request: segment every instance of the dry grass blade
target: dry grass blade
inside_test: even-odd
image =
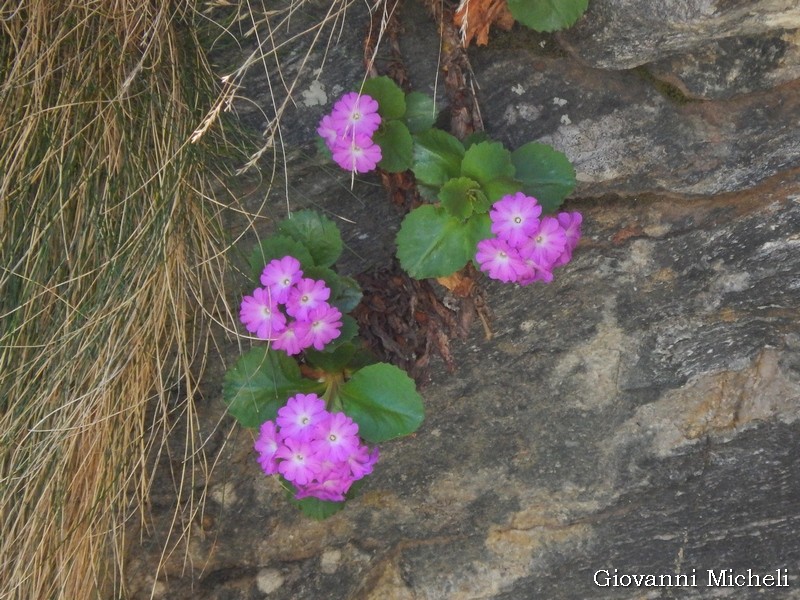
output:
[[[0,598],[119,598],[124,528],[142,505],[150,482],[145,466],[177,418],[189,424],[184,461],[187,478],[202,467],[202,453],[196,453],[191,367],[203,353],[202,341],[186,332],[200,306],[221,306],[222,241],[203,194],[206,184],[203,147],[187,143],[209,105],[208,71],[188,22],[195,16],[188,2],[0,0],[0,71],[5,74],[0,87],[0,531]],[[186,398],[175,403],[175,384],[181,380]]]

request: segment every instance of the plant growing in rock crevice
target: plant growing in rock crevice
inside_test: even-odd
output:
[[[245,427],[260,428],[254,447],[264,473],[278,477],[289,496],[308,515],[323,519],[340,509],[378,462],[378,444],[416,431],[423,419],[422,401],[412,380],[398,367],[377,361],[357,339],[358,327],[350,314],[362,296],[356,280],[338,275],[333,266],[342,251],[341,237],[333,222],[314,212],[301,210],[280,224],[276,233],[263,241],[250,256],[253,279],[262,285],[243,298],[240,316],[247,330],[266,343],[247,352],[226,374],[223,394],[230,411]],[[566,156],[547,145],[531,141],[512,151],[480,130],[461,139],[435,126],[437,115],[433,99],[416,91],[405,93],[390,77],[378,76],[366,80],[360,89],[345,93],[319,123],[319,150],[352,175],[376,171],[410,179],[418,200],[403,220],[396,238],[398,263],[414,279],[435,278],[451,289],[461,287],[479,268],[495,280],[522,285],[553,281],[553,270],[568,263],[580,237],[581,214],[557,211],[576,185],[575,172]]]
[[[355,308],[362,295],[354,279],[340,275],[333,268],[343,249],[340,232],[332,221],[313,211],[298,211],[279,225],[277,233],[268,237],[251,253],[250,263],[256,287],[252,294],[243,298],[240,314],[244,326],[262,342],[244,354],[226,374],[222,392],[229,411],[244,427],[261,428],[255,446],[266,474],[279,476],[290,497],[307,514],[320,519],[338,511],[352,492],[351,484],[370,472],[378,454],[356,441],[356,436],[373,445],[416,431],[424,417],[423,403],[412,380],[399,367],[379,362],[357,342],[358,326],[348,313]],[[320,421],[320,429],[310,423],[314,415],[307,413],[308,431],[301,436],[293,435],[286,409],[303,402],[314,404],[316,413],[328,415]],[[350,419],[356,430],[350,429],[348,451],[332,458],[329,444],[340,435],[324,429],[334,419]]]
[[[405,94],[387,77],[377,77],[366,82],[359,97],[380,115],[374,135],[368,142],[380,147],[380,155],[392,158],[376,161],[373,166],[391,172],[411,170],[421,195],[427,201],[407,214],[397,235],[397,256],[402,266],[411,276],[419,279],[451,276],[476,257],[476,250],[480,242],[491,239],[495,229],[489,212],[500,203],[520,193],[542,213],[554,213],[575,186],[575,172],[566,156],[545,144],[530,142],[511,152],[498,142],[491,141],[484,132],[476,132],[463,141],[434,126],[433,100],[419,93]],[[530,225],[528,238],[532,240],[543,237],[545,230],[561,230],[560,236],[566,240],[566,232],[560,221],[579,228],[580,221],[570,218],[547,217]],[[524,256],[541,276],[513,279],[517,282],[551,281],[552,266],[566,264],[559,253],[552,261],[543,261]],[[343,104],[356,93],[351,92],[336,104],[332,114],[323,117],[318,131],[322,137],[328,136],[330,119],[344,111]],[[343,133],[338,144],[356,144],[343,139],[349,134]],[[352,170],[360,172],[354,162]],[[407,126],[413,122],[414,132]],[[561,252],[567,245],[561,242]],[[482,269],[483,261],[477,260]],[[339,164],[346,168],[349,163]]]

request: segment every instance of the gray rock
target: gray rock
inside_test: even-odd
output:
[[[489,48],[476,50],[472,56],[476,77],[481,87],[480,99],[487,130],[513,148],[534,140],[550,144],[567,155],[575,166],[580,185],[576,193],[581,196],[597,196],[607,193],[639,194],[653,191],[686,194],[713,194],[747,188],[783,170],[800,166],[800,99],[796,84],[789,84],[766,94],[753,94],[729,101],[690,102],[674,89],[666,89],[644,71],[605,71],[584,67],[570,59],[542,57],[532,50],[517,49],[510,59],[508,51]]]
[[[532,139],[548,140],[575,160],[581,184],[567,208],[584,212],[584,237],[573,259],[550,285],[522,289],[488,282],[495,337],[485,341],[477,325],[466,345],[452,344],[459,371],[449,376],[440,363],[423,391],[428,416],[417,435],[382,445],[380,461],[356,500],[326,522],[309,521],[287,503],[278,482],[261,474],[252,451],[253,435],[226,418],[220,390],[223,373],[242,351],[234,341],[223,347],[223,360],[211,362],[202,384],[204,399],[194,424],[214,465],[203,513],[178,505],[167,468],[154,483],[146,534],[130,543],[128,590],[129,598],[210,599],[435,599],[800,597],[799,479],[795,476],[800,444],[800,147],[796,84],[724,101],[676,102],[640,73],[603,71],[529,49],[495,51],[491,47],[472,52],[488,131],[513,148]],[[286,212],[285,188],[292,208],[314,207],[338,219],[346,242],[345,271],[353,274],[387,260],[401,217],[370,174],[355,180],[310,154],[311,117],[324,107],[300,103],[286,115],[286,138],[301,149],[289,153],[288,182],[257,188],[247,206],[266,218],[256,223],[262,233]],[[597,587],[595,572],[696,576],[696,588]],[[707,587],[707,569],[765,574],[787,569],[790,589]],[[337,53],[320,79],[329,94],[335,85],[348,85],[357,60]],[[408,27],[405,41],[434,62],[436,39],[422,24]],[[181,420],[161,461],[181,473],[186,422]],[[184,477],[184,498],[199,502],[205,476],[199,471]],[[177,506],[180,526],[192,534],[188,544],[168,536]],[[430,84],[431,62],[412,72],[422,90]],[[297,93],[312,89],[314,75],[302,73]],[[354,23],[341,47],[350,49],[360,30]],[[232,216],[229,227],[238,232],[243,224]],[[731,11],[745,11],[743,3],[727,3]]]
[[[641,0],[592,0],[586,13],[573,28],[560,35],[561,42],[583,61],[593,66],[606,69],[627,69],[675,55],[691,52],[713,40],[734,37],[761,35],[783,29],[797,29],[800,25],[800,6],[793,0],[667,0],[656,2]]]
[[[450,377],[442,370],[424,390],[428,417],[416,436],[382,445],[382,459],[358,496],[344,511],[323,522],[308,521],[287,504],[278,483],[260,474],[251,449],[253,435],[235,425],[225,444],[211,445],[217,464],[201,527],[196,525],[186,562],[179,551],[167,559],[157,587],[163,598],[383,599],[388,598],[639,598],[647,591],[691,598],[724,597],[761,598],[767,588],[711,588],[706,585],[708,569],[767,574],[786,567],[793,587],[798,584],[798,479],[793,475],[800,446],[800,338],[796,332],[800,299],[800,176],[785,176],[785,180],[727,197],[678,202],[674,199],[583,201],[568,205],[585,213],[585,236],[573,262],[558,273],[554,284],[522,289],[490,283],[495,339],[484,341],[476,329],[468,345],[456,346],[459,371]],[[600,588],[592,581],[597,570],[632,574],[696,574],[697,586],[671,590]],[[151,565],[159,560],[170,500],[156,487],[153,515],[160,520],[138,564]],[[202,424],[210,432],[222,417],[218,369],[204,383],[209,403],[202,407]],[[348,243],[371,215],[371,206],[335,198],[336,211],[360,226],[343,226]],[[228,433],[219,430],[211,439],[220,442]]]
[[[646,69],[657,78],[677,87],[688,98],[725,99],[739,95],[767,89],[800,78],[800,30],[778,32],[761,36],[735,37],[712,41],[689,54],[672,56],[647,65]]]

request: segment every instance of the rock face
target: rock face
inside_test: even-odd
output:
[[[506,51],[489,49],[475,54],[474,68],[481,85],[481,104],[487,126],[492,133],[502,132],[504,142],[512,149],[534,139],[547,143],[567,154],[575,166],[580,184],[577,194],[594,196],[609,193],[639,194],[654,191],[702,195],[744,189],[784,169],[800,166],[800,93],[800,83],[790,83],[768,94],[754,94],[717,102],[690,102],[662,87],[645,71],[604,71],[586,68],[569,59],[542,57],[528,49],[516,49],[513,60],[504,59]]]
[[[800,6],[793,0],[666,0],[654,3],[643,0],[592,0],[586,13],[570,31],[562,35],[562,40],[583,60],[595,67],[615,70],[632,68],[678,54],[691,52],[713,40],[735,37],[759,36],[779,30],[800,28]]]
[[[511,147],[536,138],[554,144],[575,162],[581,185],[566,207],[584,213],[584,237],[574,257],[550,285],[521,289],[488,282],[495,337],[487,342],[477,326],[467,344],[453,345],[459,370],[450,376],[442,366],[423,390],[428,417],[416,436],[383,445],[376,471],[344,511],[323,522],[309,521],[287,504],[278,483],[260,474],[252,449],[253,435],[227,420],[221,400],[222,361],[208,370],[198,423],[215,464],[203,516],[186,516],[193,540],[187,547],[162,555],[175,499],[167,483],[154,486],[151,533],[131,550],[130,598],[186,599],[435,599],[800,597],[800,485],[796,465],[800,450],[800,173],[798,84],[704,102],[674,102],[645,73],[601,70],[553,53],[550,37],[544,46],[476,49],[472,57],[488,130]],[[364,270],[389,255],[401,217],[370,175],[356,181],[311,156],[292,160],[287,185],[293,210],[311,205],[341,217],[349,272]],[[796,2],[648,2],[653,40],[671,23],[733,15],[722,21],[744,35],[761,20],[785,29],[797,11]],[[433,89],[437,44],[417,6],[409,5],[403,44],[422,57],[411,73],[419,90]],[[345,66],[305,78],[297,93],[357,84],[347,78],[360,56],[333,49],[328,61]],[[301,104],[287,116],[287,138],[303,145],[326,106]],[[578,32],[622,28],[602,11],[643,3],[594,1]],[[283,185],[254,193],[254,203],[266,197],[266,217],[284,215]],[[341,47],[350,52],[363,31],[354,16]],[[725,50],[731,58],[743,52],[731,37]],[[231,364],[240,350],[231,343],[224,361]],[[644,587],[646,575],[653,575],[662,587]],[[604,62],[619,51],[596,51]],[[613,38],[596,33],[593,44]]]
[[[782,30],[760,36],[734,37],[712,41],[686,54],[664,58],[647,65],[647,70],[656,78],[675,87],[689,99],[728,99],[743,94],[770,89],[776,86],[800,78],[800,30],[795,29],[790,31]]]

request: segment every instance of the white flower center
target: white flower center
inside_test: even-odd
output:
[[[520,216],[516,216],[514,219],[514,221],[517,225],[518,224],[522,223],[522,219]]]

